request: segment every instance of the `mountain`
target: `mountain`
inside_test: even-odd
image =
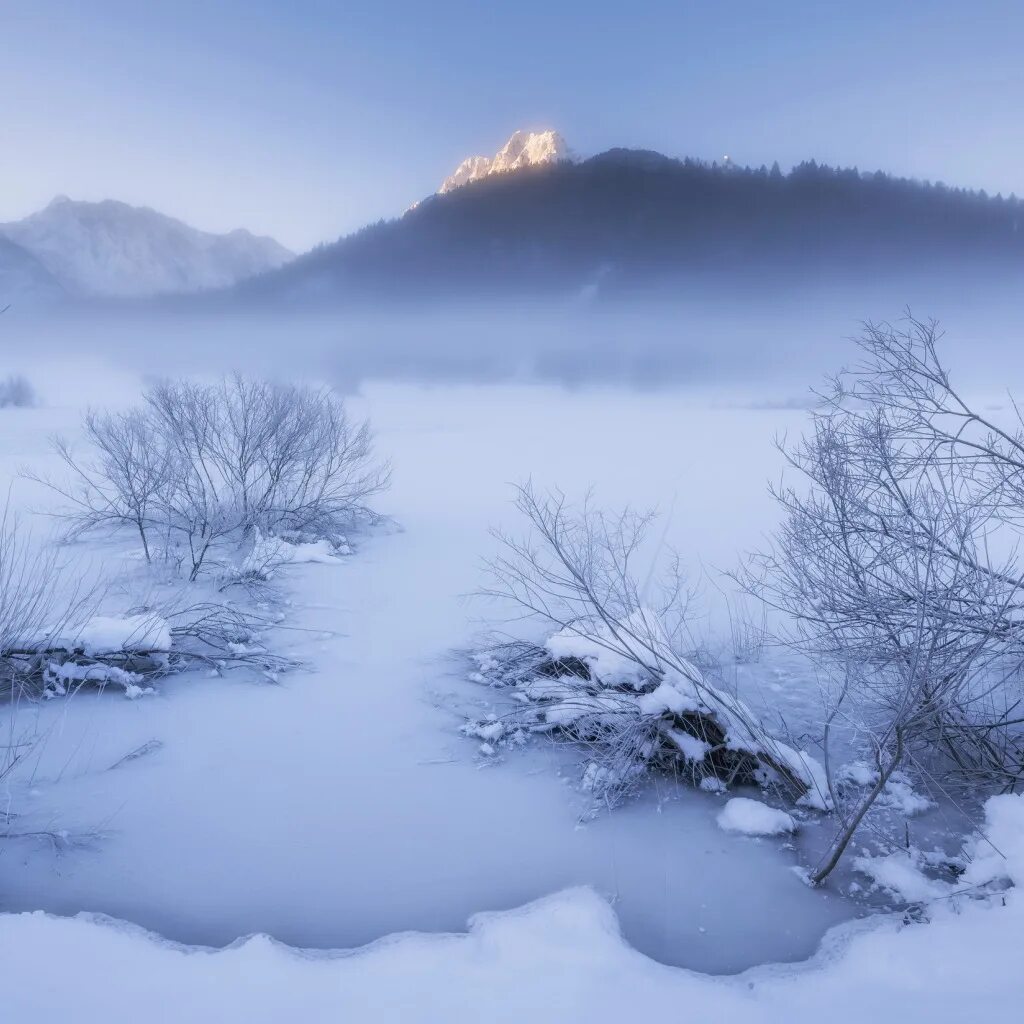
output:
[[[31,253],[0,235],[0,310],[9,305],[19,306],[27,304],[49,303],[64,296],[64,289],[56,279]]]
[[[278,268],[294,255],[271,238],[255,236],[243,229],[220,235],[204,232],[148,208],[133,207],[117,201],[81,202],[59,197],[42,210],[14,223],[0,224],[0,235],[32,255],[70,295],[136,297],[228,287],[251,275]]]
[[[491,175],[508,173],[525,167],[564,162],[572,162],[575,158],[560,134],[552,129],[547,131],[532,133],[516,131],[494,157],[472,156],[464,160],[457,168],[440,186],[438,193],[443,194],[469,183]]]
[[[1019,282],[1024,272],[1024,202],[853,169],[837,169],[807,162],[784,174],[776,167],[744,168],[673,159],[654,152],[615,149],[578,163],[563,161],[523,166],[504,173],[491,173],[423,201],[396,220],[379,223],[301,257],[285,267],[240,285],[235,295],[244,301],[292,301],[352,304],[390,299],[462,299],[479,296],[573,296],[590,298],[661,290],[669,296],[710,288],[801,287],[810,282],[902,281],[954,270],[958,276],[1012,274]]]

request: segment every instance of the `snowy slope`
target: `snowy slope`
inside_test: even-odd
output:
[[[529,166],[561,162],[573,162],[575,158],[561,135],[553,129],[541,132],[516,131],[501,149],[491,158],[484,156],[471,156],[464,160],[452,174],[441,185],[437,192],[444,193],[489,175],[505,173]]]
[[[204,232],[148,208],[133,207],[117,201],[81,202],[58,196],[44,209],[17,222],[0,225],[0,234],[27,251],[70,292],[86,295],[139,296],[185,292],[228,286],[244,278],[282,265],[293,255],[271,238],[255,236],[243,229],[221,235]]]

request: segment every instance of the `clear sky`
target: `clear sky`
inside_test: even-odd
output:
[[[1024,0],[826,0],[625,2],[530,0],[514,2],[332,2],[320,0],[0,0],[0,221],[23,216],[61,193],[84,199],[114,198],[151,206],[213,231],[245,226],[300,249],[395,213],[433,190],[466,154],[494,152],[517,127],[556,127],[584,156],[618,144],[710,158],[728,153],[739,163],[793,163],[806,158],[1024,194]]]

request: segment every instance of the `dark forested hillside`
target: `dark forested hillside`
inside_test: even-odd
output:
[[[807,162],[785,175],[777,167],[752,169],[669,159],[657,153],[615,149],[581,163],[546,166],[490,177],[420,203],[396,221],[378,223],[240,287],[248,298],[296,296],[357,300],[362,297],[570,292],[579,289],[608,294],[732,281],[763,283],[927,272],[944,266],[1018,275],[1024,268],[1024,204],[1020,200]]]

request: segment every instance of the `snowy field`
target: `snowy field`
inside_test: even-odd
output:
[[[881,1020],[962,1020],[1000,1006],[1023,987],[1008,962],[964,960],[963,950],[1020,938],[1020,907],[940,911],[937,922],[899,931],[897,918],[861,921],[874,904],[848,898],[849,872],[821,892],[807,887],[793,869],[813,851],[815,829],[755,838],[725,810],[725,797],[660,785],[615,811],[589,818],[575,751],[541,745],[501,759],[482,758],[458,726],[492,707],[494,694],[472,683],[454,651],[471,645],[489,609],[474,597],[495,525],[514,528],[511,485],[529,479],[579,497],[591,486],[602,504],[660,508],[659,527],[696,576],[712,581],[763,540],[775,515],[765,485],[781,468],[772,437],[806,422],[791,390],[678,385],[653,391],[537,385],[420,385],[369,381],[349,400],[352,411],[373,421],[379,453],[393,461],[393,486],[375,505],[396,524],[356,538],[352,555],[290,566],[283,584],[289,604],[279,643],[307,664],[279,682],[192,673],[171,678],[137,701],[108,690],[16,709],[9,728],[38,735],[39,744],[2,793],[20,831],[57,834],[1,844],[0,987],[14,996],[12,1020],[133,1019],[330,1020],[621,1019],[674,1006],[733,1020],[820,1020],[825,1006],[850,1005]],[[15,366],[39,387],[39,408],[0,410],[0,475],[13,483],[11,503],[42,538],[50,496],[17,476],[20,466],[53,467],[46,438],[55,431],[74,434],[83,407],[131,404],[144,381],[134,361],[101,362],[80,354],[27,357]],[[769,652],[749,672],[796,718],[812,683]],[[125,538],[74,545],[67,556],[114,581],[135,570],[134,546]],[[51,961],[62,981],[48,994],[18,984],[39,961]],[[728,627],[712,584],[704,630],[717,637]],[[230,368],[221,350],[195,361],[198,373]],[[833,926],[818,957],[791,972],[757,965],[807,960]],[[934,956],[957,965],[938,980],[921,966]],[[719,974],[755,970],[728,981],[676,969]],[[894,1007],[925,997],[911,1015]],[[336,952],[372,943],[351,957]]]

